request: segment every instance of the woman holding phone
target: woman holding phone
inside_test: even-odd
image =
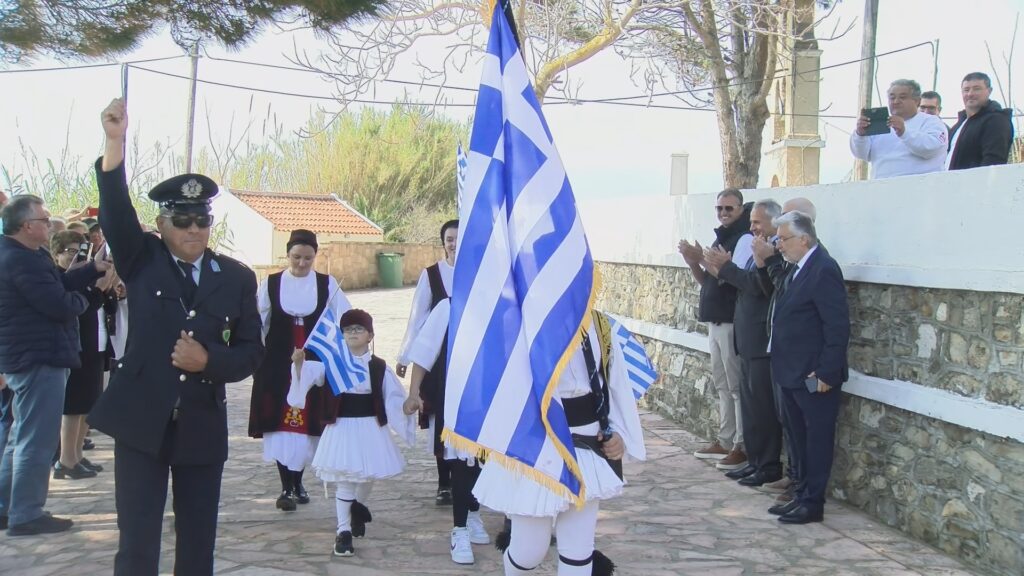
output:
[[[91,287],[85,293],[90,305],[79,317],[79,330],[81,367],[72,369],[66,385],[59,458],[54,465],[53,479],[78,479],[94,477],[103,467],[95,465],[83,456],[83,445],[88,428],[85,418],[102,392],[104,367],[107,353],[107,337],[103,306],[104,298],[103,282],[108,279],[104,277],[99,281],[100,285]],[[55,234],[51,240],[51,251],[61,269],[66,270],[76,262],[88,259],[90,244],[84,235],[75,231],[65,231]]]

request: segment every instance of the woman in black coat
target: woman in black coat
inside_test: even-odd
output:
[[[79,331],[81,367],[72,369],[66,385],[59,459],[54,465],[54,479],[77,479],[93,477],[102,470],[102,466],[92,464],[83,454],[83,445],[88,428],[85,418],[102,392],[104,371],[107,353],[107,341],[105,323],[100,321],[100,316],[103,312],[104,294],[98,287],[92,287],[85,293],[89,301],[89,306],[79,317]],[[51,250],[57,261],[59,267],[66,270],[75,260],[82,245],[88,242],[84,235],[73,230],[56,233],[51,240]]]

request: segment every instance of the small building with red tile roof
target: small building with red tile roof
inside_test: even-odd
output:
[[[383,229],[337,196],[247,191],[221,187],[220,194],[214,199],[212,209],[218,221],[226,221],[230,234],[219,249],[251,266],[283,263],[286,253],[286,244],[292,230],[300,228],[315,232],[321,245],[331,242],[382,242],[384,235]]]

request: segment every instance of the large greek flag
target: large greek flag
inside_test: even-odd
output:
[[[620,322],[612,317],[611,328],[613,336],[613,342],[619,345],[624,357],[626,371],[635,399],[639,400],[645,394],[652,383],[657,380],[658,374],[647,354],[645,348],[627,328]]]
[[[565,415],[559,399],[553,394],[561,373],[571,354],[580,347],[580,329],[588,325],[595,288],[594,267],[570,185],[529,80],[527,71],[499,2],[494,11],[469,149],[467,178],[452,292],[444,438],[454,446],[480,454],[533,479],[581,505],[585,497]]]
[[[324,311],[308,337],[304,347],[314,352],[324,365],[327,380],[333,392],[336,396],[355,387],[355,383],[364,383],[368,377],[366,369],[356,361],[344,339],[333,312],[328,306]]]

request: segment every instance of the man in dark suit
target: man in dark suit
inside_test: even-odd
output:
[[[832,465],[836,422],[840,404],[841,386],[848,378],[847,352],[850,330],[848,303],[842,273],[837,263],[819,246],[813,222],[807,214],[791,212],[777,219],[779,249],[786,261],[792,265],[783,282],[784,289],[778,296],[773,314],[770,345],[772,377],[781,389],[795,448],[801,455],[802,468],[795,500],[777,510],[783,523],[798,524],[822,521],[826,489]]]
[[[727,477],[738,480],[741,485],[754,487],[780,480],[782,476],[781,460],[782,432],[780,421],[777,417],[768,350],[767,318],[772,289],[761,282],[753,254],[742,268],[733,262],[731,254],[719,248],[706,250],[705,260],[711,273],[721,280],[737,288],[738,296],[734,318],[736,349],[741,360],[740,406],[748,459],[747,467],[726,473]],[[772,220],[781,215],[781,206],[773,200],[762,200],[754,204],[750,211],[750,232],[755,238],[770,239],[777,233]]]
[[[250,377],[262,358],[261,325],[256,303],[256,279],[251,269],[207,249],[210,233],[209,198],[216,194],[216,184],[204,176],[186,173],[159,184],[148,195],[162,206],[156,223],[162,238],[144,233],[130,200],[123,159],[127,119],[123,100],[114,100],[100,116],[106,136],[104,156],[96,163],[100,200],[100,223],[114,258],[115,266],[129,293],[129,322],[125,354],[109,384],[88,418],[91,425],[115,438],[115,489],[120,541],[113,574],[124,576],[154,576],[158,573],[163,512],[166,500],[169,471],[172,478],[176,536],[175,575],[212,575],[221,476],[227,455],[226,383]]]

